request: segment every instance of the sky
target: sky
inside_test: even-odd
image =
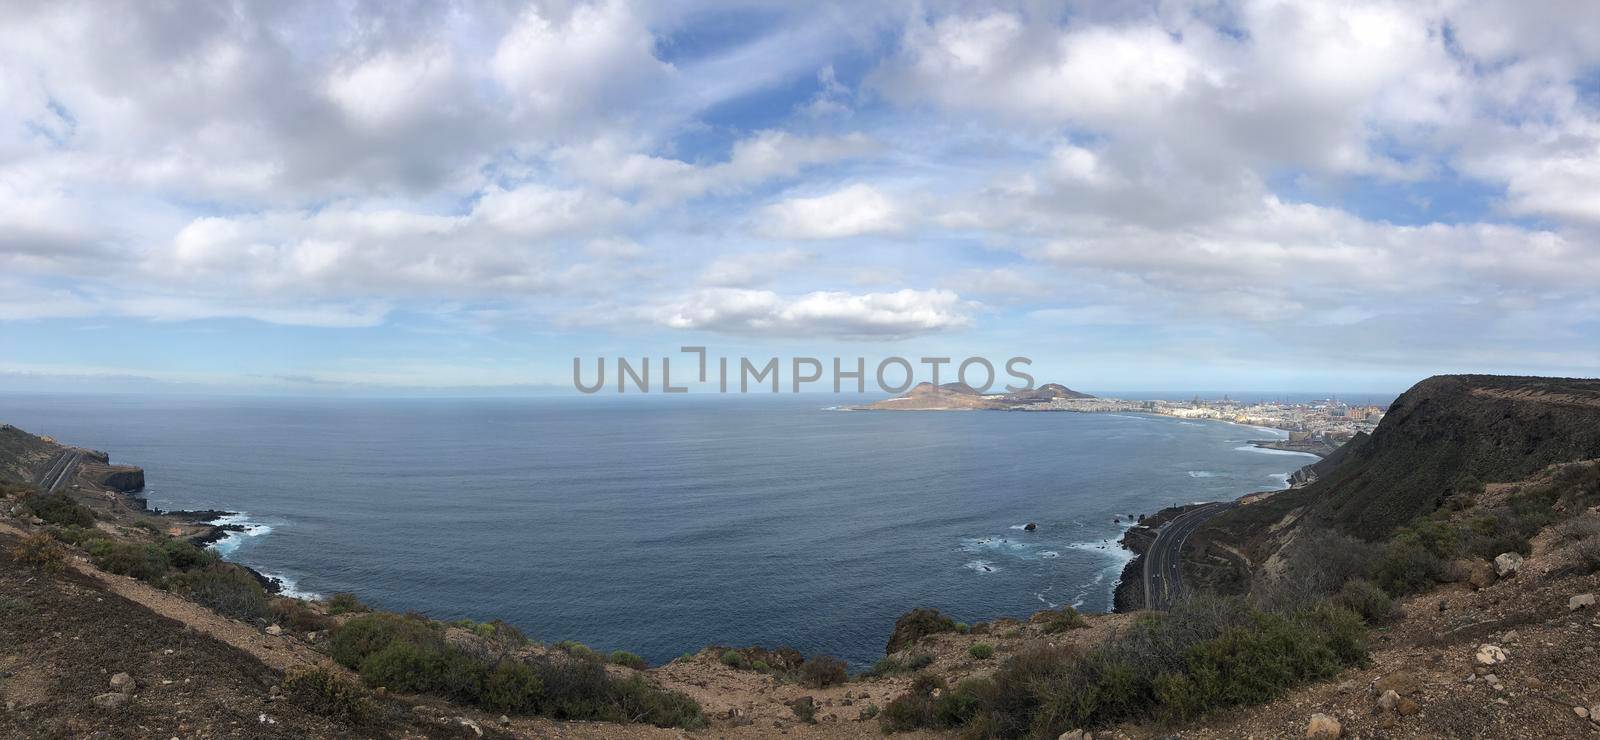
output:
[[[572,358],[676,356],[680,346],[705,346],[713,357],[987,357],[1030,357],[1036,378],[1093,390],[1396,391],[1443,371],[1600,376],[1600,16],[1588,0],[1347,2],[616,2],[59,2],[0,5],[0,390],[98,390],[340,394],[573,392]]]

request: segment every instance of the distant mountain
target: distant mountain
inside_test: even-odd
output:
[[[902,395],[860,407],[867,410],[1009,410],[1047,404],[1056,399],[1088,399],[1094,396],[1078,392],[1059,384],[1051,383],[1026,391],[984,395],[967,384],[955,382],[938,385],[923,381]]]

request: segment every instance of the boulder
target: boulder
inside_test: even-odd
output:
[[[1306,740],[1336,740],[1342,735],[1342,728],[1338,720],[1325,714],[1318,713],[1311,715],[1305,734]]]
[[[1515,552],[1506,552],[1495,557],[1494,561],[1494,565],[1497,575],[1501,578],[1505,578],[1517,573],[1524,561],[1523,556]]]
[[[1420,708],[1419,704],[1413,700],[1408,698],[1401,698],[1396,707],[1395,711],[1402,716],[1410,716],[1419,712]]]
[[[1593,608],[1596,604],[1596,596],[1591,593],[1573,596],[1569,599],[1568,606],[1568,610],[1576,610],[1586,608]]]
[[[1058,736],[1057,740],[1092,740],[1092,734],[1080,729],[1075,729],[1063,733]]]
[[[1374,682],[1373,687],[1374,691],[1380,694],[1391,691],[1401,695],[1404,695],[1419,689],[1421,681],[1415,672],[1405,669],[1401,669],[1381,677]]]
[[[1578,706],[1571,709],[1578,718],[1589,718],[1589,712],[1586,707]]]
[[[1379,707],[1385,711],[1394,711],[1400,703],[1401,699],[1399,695],[1393,690],[1384,691],[1377,701]]]
[[[1489,644],[1483,644],[1478,647],[1475,656],[1476,662],[1481,665],[1488,666],[1503,663],[1507,660],[1507,656],[1501,648],[1495,645]]]
[[[1486,588],[1494,584],[1497,579],[1495,567],[1485,560],[1459,560],[1456,564],[1464,575],[1464,580],[1475,590]]]
[[[106,693],[95,696],[92,701],[95,706],[104,709],[113,709],[118,708],[126,704],[129,700],[128,695],[119,691]]]
[[[1033,522],[1029,522],[1024,526],[1024,530],[1031,532],[1037,530],[1037,524]]]
[[[127,672],[119,672],[111,677],[109,682],[110,688],[116,691],[124,693],[132,693],[136,687],[136,681]]]
[[[276,624],[268,626],[265,630],[266,634],[277,636],[283,633],[282,627]]]

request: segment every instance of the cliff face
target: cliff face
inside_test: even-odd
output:
[[[1333,457],[1312,466],[1313,482],[1215,517],[1200,533],[1203,537],[1249,554],[1249,561],[1260,564],[1295,529],[1324,526],[1372,541],[1439,507],[1461,481],[1517,482],[1554,463],[1600,458],[1600,380],[1469,375],[1432,377],[1419,383],[1398,398],[1369,439],[1352,442]]]
[[[31,481],[39,468],[46,464],[61,449],[59,445],[8,424],[0,424],[0,482],[17,483]]]
[[[1481,376],[1438,376],[1421,382],[1398,398],[1368,442],[1359,446],[1306,490],[1316,495],[1308,515],[1316,520],[1370,539],[1440,506],[1460,478],[1472,478],[1485,483],[1520,480],[1551,464],[1600,457],[1600,380]]]

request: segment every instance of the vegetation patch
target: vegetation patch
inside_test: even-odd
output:
[[[561,654],[523,659],[497,656],[444,642],[445,625],[419,616],[378,612],[355,617],[336,629],[329,652],[337,662],[357,670],[365,683],[396,691],[434,694],[459,703],[476,705],[493,712],[543,715],[557,719],[647,723],[656,725],[692,728],[704,724],[698,704],[685,695],[659,689],[637,675],[621,680],[608,675],[601,655],[575,642],[561,645]]]
[[[59,493],[27,495],[23,500],[24,509],[48,523],[65,526],[94,527],[95,518],[91,510],[75,502],[67,494]]]
[[[13,558],[20,564],[46,572],[60,572],[65,568],[66,550],[55,539],[45,532],[37,532],[22,539],[12,552]]]
[[[173,590],[202,605],[228,617],[247,620],[266,617],[270,613],[267,594],[255,577],[241,567],[225,563],[216,563],[202,570],[189,571],[172,577],[169,584]]]
[[[880,720],[888,732],[918,728],[964,728],[969,735],[997,737],[1054,737],[1067,730],[1146,720],[1187,720],[1220,708],[1268,701],[1303,683],[1326,678],[1366,660],[1364,627],[1358,615],[1326,601],[1289,612],[1267,611],[1236,598],[1196,598],[1168,613],[1143,618],[1125,633],[1083,652],[1067,647],[1039,647],[1006,660],[991,679],[967,681],[947,691],[937,677],[919,675],[910,692],[886,707]]]
[[[330,616],[337,616],[348,613],[364,613],[372,610],[359,600],[355,594],[347,592],[340,592],[332,595],[328,602],[328,612]]]
[[[358,725],[366,721],[372,714],[372,703],[364,689],[358,684],[327,668],[319,667],[301,667],[290,670],[282,683],[285,699],[316,714]]]

